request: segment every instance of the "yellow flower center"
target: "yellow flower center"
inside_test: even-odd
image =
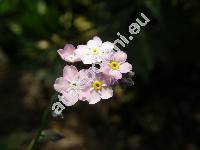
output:
[[[92,51],[93,55],[97,55],[98,53],[98,48],[93,48]]]
[[[92,87],[96,90],[101,90],[102,89],[102,85],[103,83],[101,81],[97,80],[92,83]]]
[[[113,61],[112,60],[109,64],[110,68],[112,68],[114,70],[118,70],[120,66],[119,62]]]

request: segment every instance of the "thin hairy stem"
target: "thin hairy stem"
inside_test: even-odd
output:
[[[51,113],[51,107],[53,103],[55,100],[55,96],[56,95],[52,96],[51,100],[48,106],[44,111],[42,117],[41,124],[34,139],[33,139],[29,145],[27,150],[35,150],[37,148],[39,141],[39,139],[43,130],[46,126],[49,120],[48,114],[49,114],[50,111]]]

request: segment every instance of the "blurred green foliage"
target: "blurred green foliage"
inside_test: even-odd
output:
[[[138,16],[139,18],[141,12],[147,13],[151,20],[151,25],[141,31],[141,34],[136,37],[132,43],[133,44],[123,49],[130,54],[132,62],[134,63],[136,72],[143,78],[147,78],[149,73],[153,70],[156,62],[169,63],[172,61],[199,60],[194,53],[184,59],[184,54],[177,59],[176,54],[180,52],[181,48],[182,53],[187,53],[187,48],[193,49],[195,43],[187,47],[183,47],[179,48],[180,44],[189,37],[195,40],[197,35],[192,33],[198,33],[199,29],[199,5],[198,0],[192,0],[189,2],[183,0],[161,1],[157,0],[139,1],[132,1],[128,0],[120,1],[102,1],[94,0],[56,1],[50,0],[46,1],[42,0],[29,1],[23,0],[0,0],[0,10],[1,20],[0,31],[3,36],[1,36],[1,48],[5,49],[6,53],[14,58],[12,62],[18,61],[20,66],[31,69],[36,69],[42,66],[46,67],[46,73],[55,77],[55,74],[49,74],[48,71],[49,65],[54,65],[53,68],[59,67],[59,63],[56,63],[58,58],[55,51],[66,43],[80,44],[85,42],[93,36],[97,34],[103,38],[103,39],[113,41],[118,38],[116,34],[118,31],[122,34],[128,35],[128,27]],[[169,51],[170,46],[176,47],[176,49]],[[44,39],[46,43],[41,43]],[[175,59],[172,58],[175,53]],[[182,34],[188,37],[181,36],[181,34]]]

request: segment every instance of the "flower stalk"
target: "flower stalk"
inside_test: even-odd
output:
[[[53,103],[56,99],[56,97],[57,96],[53,95],[49,104],[48,107],[47,106],[43,113],[40,126],[35,137],[31,142],[29,145],[27,150],[35,150],[37,148],[41,134],[42,134],[42,132],[47,125],[47,124],[49,120],[48,114],[51,112],[51,107]]]

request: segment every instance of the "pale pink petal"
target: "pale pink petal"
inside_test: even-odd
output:
[[[116,79],[112,77],[111,77],[109,81],[109,85],[114,85],[117,81],[119,79]]]
[[[66,59],[66,57],[70,54],[68,52],[63,49],[61,49],[57,50],[57,51],[60,57],[64,60]]]
[[[106,85],[107,86],[112,85],[118,80],[113,77],[109,75],[105,75],[104,73],[103,78],[104,82]]]
[[[112,97],[113,95],[113,90],[112,89],[107,87],[108,88],[103,88],[101,91],[101,98],[104,99],[108,99]]]
[[[80,91],[79,96],[79,100],[84,101],[88,100],[87,99],[87,96],[88,98],[90,94],[89,90],[85,89],[87,90],[84,90]]]
[[[94,36],[93,39],[93,40],[98,41],[99,45],[103,44],[102,43],[102,41],[98,36]]]
[[[79,72],[79,77],[82,78],[87,74],[88,70],[89,69],[81,69]]]
[[[105,87],[109,85],[111,85],[111,78],[114,78],[112,77],[111,77],[109,73],[107,74],[105,74],[101,72],[96,75],[96,79],[102,82],[103,83],[103,87]],[[110,71],[109,70],[109,72],[110,72]]]
[[[75,47],[71,44],[66,44],[64,48],[66,50],[73,52],[75,49]]]
[[[81,59],[83,62],[83,64],[90,64],[95,63],[95,58],[91,55],[86,55],[81,58]]]
[[[78,55],[77,55],[74,53],[65,58],[66,61],[72,63],[77,62],[81,60]]]
[[[103,62],[111,60],[111,58],[114,52],[113,47],[114,49],[114,44],[110,42],[105,42],[101,45],[100,50],[100,54],[102,58],[102,60]]]
[[[74,62],[78,62],[82,60],[78,57],[74,59]]]
[[[125,62],[127,58],[127,54],[125,52],[121,51],[117,51],[114,55],[114,57],[113,57],[115,61],[121,62]]]
[[[66,80],[70,81],[75,80],[77,80],[78,76],[78,71],[76,67],[72,65],[70,66],[66,65],[63,70],[63,76]]]
[[[101,45],[100,49],[101,51],[112,50],[114,49],[114,44],[110,42],[105,42]]]
[[[64,48],[65,49],[60,49],[57,51],[59,55],[60,55],[63,60],[67,60],[65,59],[74,52],[75,48],[72,44],[66,44]]]
[[[84,89],[90,86],[92,81],[93,81],[91,78],[90,72],[88,70],[90,69],[83,69],[79,71],[79,80],[80,88],[83,89]]]
[[[127,73],[131,71],[132,69],[132,65],[127,62],[126,62],[120,65],[120,72],[123,73]]]
[[[111,70],[110,69],[109,74],[115,78],[116,79],[121,79],[122,77],[122,73],[121,75],[120,71],[116,70]]]
[[[94,37],[93,40],[89,40],[87,43],[87,46],[90,48],[99,48],[101,46],[102,42],[100,38],[98,37]]]
[[[100,71],[103,72],[103,73],[108,75],[110,70],[111,70],[110,67],[109,67],[107,62],[103,63],[100,65]]]
[[[79,45],[75,51],[75,55],[76,54],[81,57],[83,55],[88,51],[88,47],[85,45]]]
[[[54,88],[57,92],[61,92],[67,90],[68,88],[68,81],[66,80],[62,77],[56,79],[54,84]]]
[[[105,51],[101,51],[100,55],[102,58],[102,62],[107,62],[108,61],[115,60],[113,58],[113,54],[116,53],[112,50],[109,50]]]
[[[102,59],[102,57],[98,55],[97,55],[93,56],[93,57],[95,61],[95,63],[101,63]]]
[[[61,98],[62,103],[66,105],[67,106],[71,106],[75,104],[78,100],[78,95],[72,95],[66,92],[64,92],[62,96],[62,100]]]
[[[78,45],[77,48],[86,49],[87,49],[87,46],[85,45]]]
[[[100,93],[95,92],[97,91],[92,91],[87,99],[90,105],[91,104],[95,104],[101,100],[101,98],[99,94]]]

